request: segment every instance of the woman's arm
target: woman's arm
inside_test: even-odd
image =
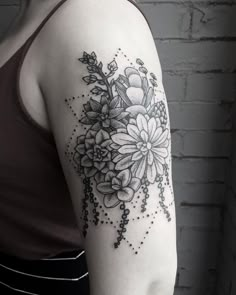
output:
[[[161,65],[151,33],[143,16],[134,5],[127,1],[104,0],[98,1],[76,1],[72,0],[49,26],[50,40],[42,52],[46,58],[40,79],[40,85],[45,97],[48,113],[64,172],[70,191],[79,226],[85,238],[85,247],[90,280],[91,295],[173,295],[177,265],[175,209],[172,181],[170,124],[167,103],[162,81]]]

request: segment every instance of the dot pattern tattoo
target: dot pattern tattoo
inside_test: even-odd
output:
[[[167,113],[164,101],[165,94],[159,85],[156,75],[149,72],[141,58],[136,59],[136,67],[130,60],[119,48],[113,60],[107,64],[107,69],[105,70],[102,62],[97,60],[97,56],[95,52],[90,53],[84,52],[82,57],[77,60],[85,65],[89,74],[83,77],[83,81],[88,85],[89,94],[65,99],[65,102],[76,122],[75,126],[65,149],[65,154],[74,168],[77,174],[83,178],[84,194],[82,204],[83,218],[83,234],[85,238],[92,222],[95,226],[106,224],[115,228],[117,237],[114,242],[114,249],[119,248],[122,241],[126,241],[129,247],[137,254],[153,225],[157,214],[162,212],[168,221],[171,221],[169,207],[173,205],[173,198],[168,206],[164,193],[167,185],[171,188],[169,177],[168,149],[170,142]],[[144,218],[151,218],[150,226],[142,235],[142,239],[136,247],[130,242],[128,233],[131,223],[140,221]],[[120,73],[117,59],[126,59],[130,65],[125,68],[124,72]],[[156,208],[149,206],[150,192],[154,188],[156,192]],[[77,113],[76,100],[85,100],[82,115]]]

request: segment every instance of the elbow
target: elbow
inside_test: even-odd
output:
[[[174,276],[170,276],[167,278],[159,279],[150,283],[147,293],[147,295],[173,295],[174,293],[175,283],[176,275]]]
[[[148,287],[147,295],[173,295],[176,281],[177,269],[177,258],[171,265],[170,263],[168,267],[165,266],[165,270],[160,271],[160,274],[155,280],[151,281]]]
[[[170,282],[167,284],[163,285],[158,282],[152,282],[154,283],[150,284],[147,295],[173,295],[174,293],[174,285]]]

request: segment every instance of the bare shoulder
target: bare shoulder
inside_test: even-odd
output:
[[[60,75],[62,71],[69,76],[73,72],[77,72],[80,67],[78,67],[79,51],[90,51],[90,48],[95,48],[98,55],[107,59],[107,61],[111,60],[115,54],[117,49],[122,47],[124,57],[145,55],[145,61],[147,66],[157,75],[158,79],[162,80],[162,72],[159,57],[153,37],[147,22],[145,18],[139,10],[132,4],[132,0],[102,0],[98,1],[90,0],[68,0],[63,4],[64,8],[57,12],[55,18],[50,21],[44,34],[44,38],[41,53],[41,66],[43,70],[41,75],[46,84],[50,83],[51,90],[53,82],[49,78],[60,80],[62,76]],[[68,73],[64,72],[67,68],[70,72]],[[155,57],[155,64],[152,62]]]
[[[55,38],[58,35],[52,33],[59,32],[63,33],[64,37],[69,37],[67,33],[72,33],[72,29],[81,28],[81,30],[95,29],[104,24],[108,29],[111,25],[114,29],[118,24],[121,28],[124,27],[138,25],[139,27],[144,26],[148,30],[148,23],[143,13],[137,4],[137,2],[133,0],[102,0],[98,1],[90,0],[67,0],[58,9],[47,25],[48,34]]]

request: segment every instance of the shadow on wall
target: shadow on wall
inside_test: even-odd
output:
[[[233,115],[234,121],[233,140],[234,138],[233,148],[232,159],[230,167],[229,176],[227,183],[227,187],[225,203],[224,212],[224,227],[222,243],[221,248],[221,254],[218,268],[219,272],[219,278],[217,286],[218,295],[232,295],[236,294],[236,151],[236,105],[234,105]]]
[[[14,5],[20,1],[16,1],[6,0],[7,1],[0,0],[0,42],[3,36],[3,35],[10,25],[11,25],[12,21],[15,17],[19,10],[18,5]]]

